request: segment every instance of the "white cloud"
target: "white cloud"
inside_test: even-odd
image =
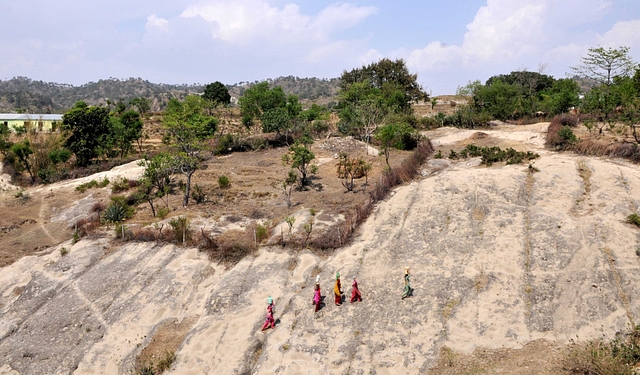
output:
[[[599,38],[599,41],[602,46],[607,47],[617,48],[621,46],[626,46],[634,50],[640,49],[640,20],[634,20],[630,21],[617,22],[612,28]]]
[[[458,45],[446,45],[438,41],[432,41],[426,47],[414,50],[406,54],[409,67],[418,71],[424,76],[432,72],[447,70],[491,72],[489,74],[502,73],[524,67],[536,66],[541,63],[561,63],[566,65],[586,50],[588,44],[593,45],[598,33],[584,31],[584,25],[600,20],[613,6],[612,1],[606,0],[487,0],[487,4],[478,10],[472,22],[468,24],[462,43]],[[640,35],[640,21],[619,22],[612,30],[601,37],[602,41],[611,40],[639,44],[637,35]],[[470,80],[482,77],[469,77]]]
[[[375,49],[369,49],[365,54],[358,57],[358,60],[364,65],[378,61],[384,57],[380,52]]]
[[[286,4],[281,8],[270,5],[266,0],[237,0],[233,1],[213,0],[191,5],[180,16],[184,18],[193,18],[200,17],[210,23],[213,37],[224,41],[228,43],[242,45],[268,42],[278,44],[304,41],[325,42],[331,34],[339,30],[351,28],[377,12],[377,7],[360,7],[350,4],[336,4],[330,5],[314,17],[302,13],[298,5],[294,4]]]
[[[311,24],[310,29],[315,31],[321,37],[326,38],[333,32],[350,28],[355,26],[370,16],[378,13],[377,7],[358,7],[354,5],[346,3],[340,4],[334,4],[330,5],[318,14]]]
[[[454,46],[448,46],[438,42],[432,42],[425,48],[412,51],[407,58],[407,64],[412,67],[419,70],[427,70],[446,65],[448,66],[452,61],[460,60],[463,56],[463,51],[461,47],[453,45]]]
[[[145,26],[146,29],[148,30],[152,28],[155,28],[162,27],[168,24],[168,21],[165,19],[157,17],[154,13],[148,17],[147,18],[147,22]]]

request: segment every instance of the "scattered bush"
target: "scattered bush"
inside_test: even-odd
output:
[[[614,339],[608,342],[601,340],[592,340],[583,344],[571,343],[571,349],[564,361],[564,368],[575,374],[604,375],[614,374],[625,375],[632,375],[636,373],[635,368],[640,361],[640,326],[636,325],[626,334],[618,333]]]
[[[155,364],[152,362],[136,365],[134,372],[135,375],[159,375],[170,369],[171,365],[175,362],[176,356],[174,352],[167,351],[163,357]]]
[[[269,237],[269,231],[268,224],[266,225],[262,225],[258,224],[256,227],[255,232],[257,242],[261,242]]]
[[[437,150],[439,151],[434,155],[434,159],[442,159],[443,157],[442,151],[441,150]]]
[[[76,190],[82,193],[83,193],[87,190],[92,188],[96,188],[100,187],[100,188],[108,186],[110,181],[105,177],[104,179],[100,181],[92,180],[86,183],[81,184],[76,187]]]
[[[127,227],[124,223],[118,222],[117,222],[114,228],[114,233],[117,239],[126,240],[127,236],[126,237],[127,231]]]
[[[66,247],[62,247],[61,249],[60,247],[60,255],[64,257],[65,256],[67,255],[69,251]]]
[[[178,217],[171,220],[169,223],[173,230],[173,237],[176,243],[184,244],[191,240],[192,236],[191,231],[189,227],[190,225],[188,219],[185,217]]]
[[[223,189],[226,188],[228,188],[230,183],[229,178],[225,175],[223,175],[219,177],[218,182],[219,187]]]
[[[630,214],[627,218],[627,223],[629,223],[637,226],[640,227],[640,217],[638,214],[634,213],[632,214]]]
[[[132,187],[131,184],[135,184],[135,181],[130,180],[126,178],[121,177],[117,177],[112,183],[112,187],[111,189],[112,193],[119,193],[123,191],[129,190]]]
[[[482,164],[489,166],[497,162],[506,162],[506,164],[520,164],[520,163],[538,158],[539,154],[528,151],[526,152],[519,152],[511,148],[503,150],[498,147],[480,147],[470,144],[458,153],[453,150],[451,150],[449,157],[451,159],[457,159],[461,158],[465,159],[469,157],[482,157]]]
[[[30,195],[23,190],[19,190],[19,191],[15,193],[15,198],[17,198],[21,204],[23,204],[27,202],[30,198]]]
[[[169,208],[165,207],[159,207],[157,211],[157,215],[160,219],[164,219],[168,216],[169,212]]]
[[[111,198],[111,203],[108,208],[104,211],[103,216],[103,220],[107,222],[116,223],[121,222],[131,217],[134,212],[134,208],[127,204],[129,200],[122,196],[115,196]]]
[[[562,141],[563,144],[572,144],[576,142],[577,138],[569,126],[563,126],[558,133],[559,136]]]
[[[329,130],[329,126],[326,121],[322,120],[316,120],[312,123],[312,127],[313,131],[317,133],[321,133],[325,132]]]
[[[236,147],[237,137],[231,134],[223,134],[219,139],[214,153],[221,155],[226,154],[233,152],[235,147]]]
[[[206,198],[206,195],[203,190],[202,187],[197,184],[195,184],[192,189],[191,194],[192,198],[196,201],[197,204],[200,204],[204,202]]]

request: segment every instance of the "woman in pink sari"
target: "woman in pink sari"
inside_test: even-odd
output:
[[[268,328],[275,328],[275,321],[273,315],[273,311],[271,308],[271,306],[269,306],[266,316],[265,322],[262,328],[262,331],[266,330]]]
[[[319,310],[322,298],[321,297],[321,293],[319,284],[316,284],[315,287],[313,301],[315,305],[315,312],[317,312]]]

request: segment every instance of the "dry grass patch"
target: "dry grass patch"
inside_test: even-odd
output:
[[[182,320],[174,319],[162,323],[156,330],[150,342],[141,352],[136,359],[134,371],[135,375],[159,375],[170,368],[176,358],[175,354],[178,350],[188,332],[189,332],[198,319],[197,317],[190,317]]]
[[[564,370],[561,364],[566,348],[541,340],[536,340],[527,344],[520,349],[486,349],[478,348],[471,354],[460,354],[447,347],[441,347],[435,366],[429,370],[428,375],[493,374],[504,374],[517,375],[521,374],[534,375],[554,375],[571,374]]]

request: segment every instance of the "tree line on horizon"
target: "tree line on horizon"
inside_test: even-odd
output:
[[[207,85],[201,84],[156,84],[140,78],[119,79],[111,78],[78,86],[33,80],[26,77],[15,77],[9,80],[0,80],[0,112],[37,113],[63,113],[73,107],[77,101],[83,101],[90,105],[108,105],[107,101],[117,102],[121,100],[127,102],[135,98],[144,98],[148,100],[152,111],[160,111],[167,107],[170,98],[183,99],[188,95],[195,94],[202,94]],[[297,94],[301,100],[317,101],[323,104],[329,103],[334,97],[338,89],[338,79],[301,78],[292,76],[266,80],[271,87],[281,86],[288,93]],[[241,82],[226,86],[232,96],[240,97],[246,89],[258,83],[257,82]]]

